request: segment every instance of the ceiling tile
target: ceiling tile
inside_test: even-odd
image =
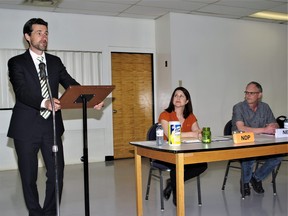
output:
[[[142,1],[137,4],[137,5],[142,6],[148,6],[152,7],[161,8],[172,9],[189,11],[196,10],[208,4],[206,4],[198,2],[194,2],[178,1]]]
[[[232,0],[234,1],[228,0],[221,0],[214,4],[217,5],[222,5],[226,6],[243,8],[261,10],[267,10],[267,9],[281,5],[283,5],[283,3],[281,2],[270,1],[264,0]]]
[[[126,10],[125,9],[125,13],[135,14],[153,16],[158,16],[169,12],[169,9],[161,8],[157,8],[142,6],[133,6],[131,7]]]
[[[66,9],[73,9],[81,11],[82,10],[96,11],[103,12],[120,12],[124,10],[130,6],[125,4],[106,3],[100,2],[82,1],[78,1],[74,0],[76,1],[64,1],[58,5],[59,8]]]
[[[247,16],[256,12],[257,10],[242,8],[235,7],[231,7],[219,5],[212,4],[214,5],[209,5],[202,8],[197,11],[203,12],[217,14],[231,15],[237,17],[237,16],[240,17]]]
[[[271,11],[281,13],[286,13],[287,15],[288,9],[288,5],[284,6],[280,5],[282,6],[273,7],[275,8],[270,8],[269,11]]]

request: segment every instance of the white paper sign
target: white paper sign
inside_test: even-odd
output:
[[[288,129],[286,128],[282,128],[280,129],[276,129],[275,133],[275,137],[278,138],[284,137],[288,137]]]

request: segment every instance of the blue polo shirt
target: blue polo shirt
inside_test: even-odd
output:
[[[237,130],[236,123],[237,121],[241,121],[244,122],[244,125],[249,127],[256,128],[262,128],[266,126],[266,124],[273,123],[277,122],[276,121],[271,109],[267,103],[261,102],[258,103],[257,109],[255,112],[251,109],[250,108],[246,100],[242,102],[240,102],[233,106],[232,125],[232,131]]]

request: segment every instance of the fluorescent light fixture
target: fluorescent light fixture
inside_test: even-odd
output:
[[[249,16],[251,17],[267,19],[276,20],[288,21],[288,14],[282,13],[273,12],[265,11],[261,11],[263,12],[258,12],[251,15]]]

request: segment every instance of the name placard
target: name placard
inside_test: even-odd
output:
[[[254,137],[254,133],[252,132],[245,132],[243,133],[237,133],[233,134],[233,139],[234,143],[239,144],[243,143],[247,143],[254,142],[255,138]]]
[[[275,132],[275,138],[288,137],[288,129],[286,128],[279,128],[281,129],[276,129]]]

